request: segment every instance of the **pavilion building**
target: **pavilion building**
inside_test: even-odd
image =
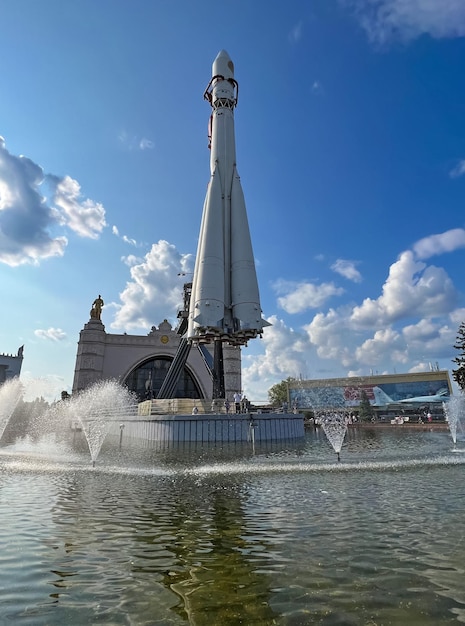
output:
[[[24,346],[20,346],[16,355],[8,354],[0,354],[0,385],[10,379],[20,376],[23,358],[23,354]]]
[[[107,333],[104,325],[97,315],[91,311],[91,317],[80,332],[72,392],[76,393],[85,389],[98,381],[111,379],[116,380],[136,394],[140,401],[156,398],[166,377],[168,371],[178,351],[182,337],[166,319],[157,326],[153,326],[147,335],[115,334]],[[213,356],[209,345],[190,348],[189,354],[181,372],[172,397],[211,400],[213,396]],[[234,393],[241,389],[241,351],[239,346],[224,346],[223,360],[225,387],[225,397],[231,399]]]

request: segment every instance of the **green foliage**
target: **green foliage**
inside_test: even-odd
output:
[[[366,421],[364,422],[370,421],[374,417],[375,413],[369,401],[366,391],[362,388],[360,396],[359,415],[360,421]]]
[[[454,346],[460,353],[458,357],[451,360],[458,365],[457,369],[452,370],[452,376],[462,390],[465,390],[465,322],[462,322],[460,325]]]
[[[293,377],[288,377],[287,379],[273,385],[268,391],[268,396],[270,404],[274,407],[282,406],[283,402],[288,402],[288,382],[293,382],[297,379]]]

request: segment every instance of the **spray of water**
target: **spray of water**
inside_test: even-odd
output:
[[[23,388],[19,378],[16,377],[7,381],[0,386],[0,439],[1,439],[8,423],[19,401],[23,394]]]
[[[333,448],[337,455],[338,460],[340,460],[340,454],[347,429],[348,417],[343,398],[338,390],[329,387],[327,388],[316,388],[309,391],[310,401],[314,412],[316,423],[322,426],[324,432],[330,444]]]
[[[443,403],[444,414],[448,423],[450,432],[455,446],[458,434],[463,437],[465,436],[465,395],[462,394],[457,396],[452,396],[449,401]]]
[[[330,412],[325,415],[322,424],[323,429],[327,438],[337,455],[339,460],[343,442],[347,431],[347,422],[345,414],[336,412]]]
[[[95,464],[103,443],[112,423],[126,419],[133,413],[136,401],[133,395],[115,380],[104,380],[97,383],[63,403],[63,408],[71,424],[79,423],[86,437],[93,465]]]

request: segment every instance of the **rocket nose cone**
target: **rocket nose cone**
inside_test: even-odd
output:
[[[229,55],[225,50],[221,50],[218,54],[213,63],[212,70],[212,76],[221,75],[226,79],[230,78],[234,78],[234,65]]]

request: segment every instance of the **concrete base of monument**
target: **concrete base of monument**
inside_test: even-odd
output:
[[[109,435],[116,435],[125,440],[129,438],[136,440],[172,443],[190,442],[207,443],[240,442],[252,441],[257,442],[264,442],[304,438],[305,433],[303,416],[299,414],[287,413],[245,413],[240,414],[156,415],[144,417],[139,416],[111,424]]]

